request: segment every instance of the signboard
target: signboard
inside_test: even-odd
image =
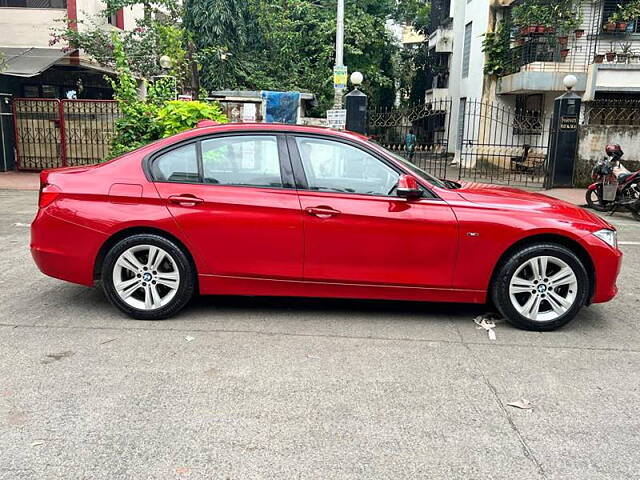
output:
[[[242,116],[242,123],[252,123],[256,122],[257,118],[257,111],[256,104],[252,103],[245,103],[243,107]]]
[[[348,75],[348,70],[346,66],[334,66],[334,89],[344,89],[347,87]]]
[[[564,116],[562,117],[561,118],[559,128],[562,130],[576,130],[577,128],[578,122],[577,117],[573,116]]]
[[[328,127],[336,129],[345,129],[346,125],[346,117],[347,113],[346,109],[340,109],[336,110],[327,110],[327,119]]]

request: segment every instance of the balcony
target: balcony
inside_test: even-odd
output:
[[[629,83],[632,77],[635,81],[635,72],[640,72],[640,40],[635,37],[614,41],[609,39],[610,34],[602,34],[602,23],[598,22],[590,33],[560,35],[553,33],[521,33],[515,36],[503,74],[498,82],[497,94],[515,94],[533,92],[560,92],[564,90],[562,80],[567,73],[573,74],[579,79],[575,90],[580,92],[593,91],[599,88],[600,79],[596,76],[606,77],[606,85],[611,84],[613,75],[626,85],[617,85],[610,88],[622,88],[627,91],[629,85],[640,85],[636,83]],[[638,91],[640,87],[632,86],[632,91]]]
[[[449,25],[446,26],[442,26],[436,29],[429,37],[429,49],[433,50],[437,53],[453,53],[453,31]]]

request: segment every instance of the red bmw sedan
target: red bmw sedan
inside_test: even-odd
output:
[[[574,206],[543,195],[502,187],[441,181],[361,135],[318,128],[277,125],[231,124],[198,128],[170,137],[100,165],[43,171],[38,211],[32,226],[32,255],[43,274],[90,287],[100,282],[109,301],[133,318],[149,320],[167,318],[181,310],[194,294],[335,297],[447,302],[493,303],[506,319],[518,327],[536,330],[552,330],[569,322],[583,306],[611,300],[617,294],[616,279],[622,262],[615,229],[601,218]]]

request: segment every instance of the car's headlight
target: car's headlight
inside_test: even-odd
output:
[[[607,229],[603,229],[593,233],[597,237],[609,245],[614,248],[618,248],[617,231]]]

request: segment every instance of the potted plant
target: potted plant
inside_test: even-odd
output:
[[[608,62],[612,62],[615,60],[616,56],[616,52],[612,50],[609,50],[611,51],[606,52],[605,56]]]
[[[540,2],[542,0],[533,0],[515,6],[512,11],[513,21],[515,25],[520,27],[523,34],[528,35],[540,33],[545,33],[548,17],[548,7]]]
[[[609,32],[615,32],[617,27],[617,25],[615,21],[611,20],[611,16],[605,24],[604,22],[603,29],[604,31]]]
[[[624,5],[618,4],[618,7],[614,13],[612,13],[605,24],[607,31],[612,23],[616,23],[616,30],[620,32],[624,32],[626,31],[630,21],[635,21],[640,15],[640,0],[632,0]]]
[[[603,63],[605,56],[604,54],[595,54],[594,59],[594,63],[599,64]]]
[[[562,60],[565,60],[568,55],[569,55],[570,51],[570,49],[569,48],[565,48],[560,50],[560,55]]]
[[[566,46],[568,43],[568,36],[566,35],[561,35],[557,37],[557,38],[559,45],[564,46]]]
[[[581,29],[576,29],[574,30],[574,34],[576,38],[577,39],[581,38],[584,34],[584,29],[583,29],[579,28]]]
[[[624,10],[619,6],[618,10],[617,10],[609,17],[606,25],[610,26],[612,24],[616,25],[613,31],[625,32],[627,27],[628,22],[625,16]]]
[[[631,46],[631,42],[619,43],[620,50],[617,54],[617,63],[628,63],[634,55]]]

